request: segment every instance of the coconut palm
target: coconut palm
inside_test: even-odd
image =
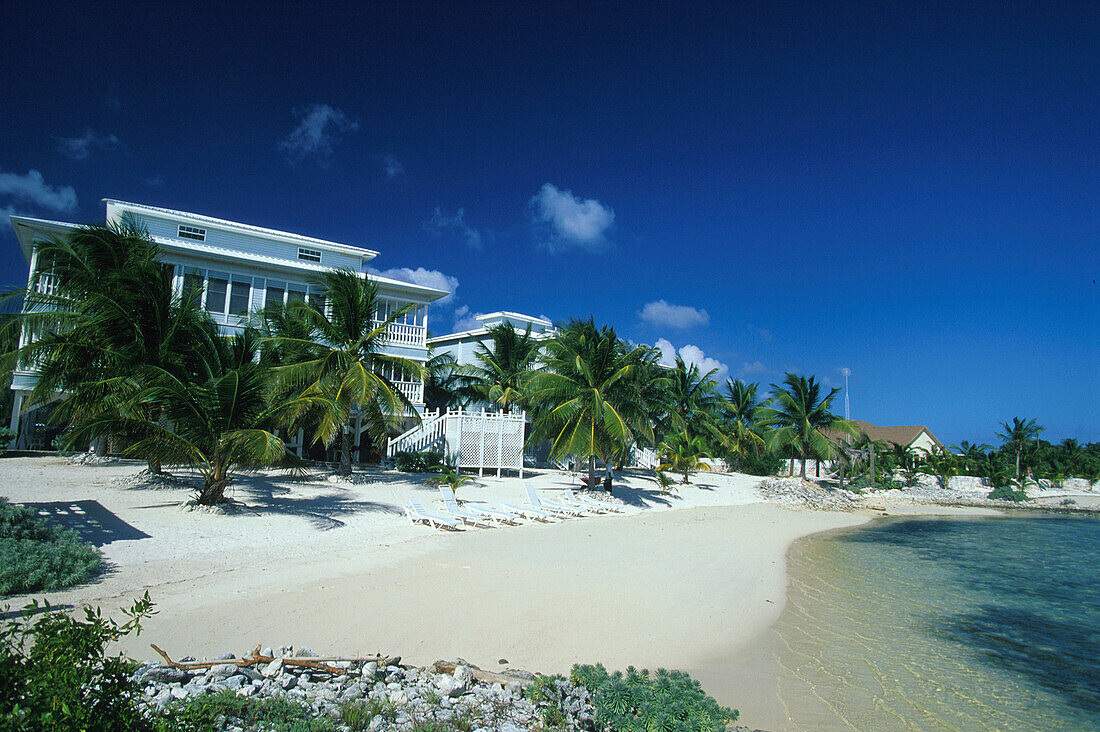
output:
[[[1039,425],[1036,419],[1024,419],[1015,416],[1011,423],[1005,422],[1000,424],[1004,432],[994,433],[1003,440],[1003,448],[1015,454],[1015,477],[1019,480],[1021,471],[1021,459],[1026,449],[1033,445],[1037,440],[1039,435],[1045,428]]]
[[[460,403],[460,393],[470,386],[472,379],[467,370],[457,363],[453,355],[449,353],[433,353],[429,348],[429,357],[425,363],[424,400],[426,409],[435,410],[445,410]]]
[[[801,477],[806,478],[806,460],[811,457],[820,459],[832,456],[836,450],[829,435],[842,434],[856,437],[860,432],[854,423],[832,414],[829,410],[836,395],[841,389],[835,388],[822,397],[822,389],[813,376],[808,378],[788,372],[782,385],[772,384],[772,406],[762,408],[763,424],[775,427],[769,438],[769,449],[791,448],[801,461]]]
[[[681,356],[676,356],[674,367],[668,372],[666,404],[668,411],[668,432],[685,432],[690,436],[698,436],[711,433],[707,426],[715,424],[721,400],[718,393],[718,385],[713,378],[718,369],[703,372],[696,363],[687,364]]]
[[[540,345],[538,340],[531,335],[530,327],[521,333],[508,321],[492,327],[488,330],[489,343],[479,343],[474,355],[475,361],[464,370],[469,382],[458,390],[470,400],[482,400],[507,411],[513,404],[523,401],[527,382],[539,356]]]
[[[35,369],[39,377],[27,400],[27,407],[46,404],[58,393],[66,395],[50,416],[53,421],[80,424],[112,413],[123,401],[134,406],[133,398],[145,385],[140,378],[152,367],[185,380],[194,367],[194,350],[218,337],[216,327],[192,299],[173,296],[170,269],[158,261],[159,249],[144,230],[125,222],[120,225],[82,227],[67,237],[39,243],[29,289],[23,293],[27,306],[10,324],[27,335],[23,347],[10,354],[9,365],[21,364]],[[149,403],[148,419],[158,419],[159,407]],[[149,461],[150,472],[160,473],[159,464],[154,456]],[[94,439],[127,435],[91,434]]]
[[[551,439],[551,454],[555,457],[573,456],[588,459],[589,485],[595,485],[595,460],[599,458],[606,462],[626,449],[634,439],[653,444],[653,432],[646,405],[636,381],[632,377],[639,367],[641,347],[629,348],[610,327],[599,328],[590,320],[571,322],[554,338],[545,343],[544,369],[537,370],[529,380],[527,395],[532,402],[542,406],[529,442]]]
[[[300,411],[306,401],[318,408],[321,396],[306,396],[270,405],[265,368],[257,362],[259,334],[248,330],[232,339],[218,338],[210,342],[199,360],[204,378],[182,379],[162,367],[144,366],[140,380],[143,386],[129,398],[119,403],[111,413],[102,413],[74,427],[74,440],[98,434],[125,434],[134,438],[122,454],[145,457],[149,455],[167,464],[185,464],[197,469],[204,481],[195,502],[208,506],[225,501],[225,493],[235,471],[278,465],[293,465],[294,458],[271,430],[285,420],[284,412]],[[152,421],[147,416],[156,410],[163,414],[163,420]]]
[[[682,474],[682,484],[689,484],[689,473],[698,470],[708,471],[711,467],[703,460],[710,457],[704,439],[700,436],[691,436],[686,432],[670,434],[658,447],[658,453],[662,461],[656,470],[677,472]]]
[[[734,470],[740,469],[741,456],[748,450],[758,450],[764,447],[765,441],[758,431],[760,427],[760,410],[766,404],[757,398],[759,384],[747,383],[740,379],[735,380],[727,379],[726,390],[720,403],[722,437],[720,441],[730,455]]]
[[[411,306],[400,309],[381,320],[376,319],[379,311],[376,285],[350,269],[325,272],[320,278],[327,307],[320,302],[297,301],[286,307],[286,316],[304,324],[307,336],[271,335],[265,342],[285,352],[297,349],[299,360],[273,368],[274,386],[278,392],[296,394],[304,398],[295,402],[299,409],[286,412],[292,424],[311,425],[314,440],[329,448],[340,437],[340,473],[349,476],[352,471],[352,439],[350,422],[355,415],[361,417],[371,438],[380,443],[404,420],[420,420],[415,408],[387,374],[402,374],[411,379],[424,379],[424,366],[412,360],[383,353],[389,325],[404,315]]]
[[[959,455],[963,468],[968,474],[973,473],[979,473],[986,457],[986,453],[993,449],[989,444],[977,444],[964,440],[957,445],[952,445],[948,448]]]

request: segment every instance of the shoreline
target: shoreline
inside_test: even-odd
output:
[[[141,637],[124,639],[117,647],[140,661],[155,657],[148,644],[155,643],[172,656],[213,656],[263,645],[304,645],[323,653],[401,655],[407,663],[424,667],[441,658],[461,658],[488,670],[518,669],[566,674],[573,663],[604,663],[609,669],[674,667],[692,674],[719,703],[742,710],[742,723],[781,729],[787,716],[778,692],[779,666],[772,652],[773,628],[787,606],[790,581],[788,562],[793,545],[823,532],[864,525],[883,516],[940,515],[1004,516],[1002,506],[965,507],[905,502],[903,496],[891,496],[887,506],[857,507],[851,512],[826,512],[765,502],[755,490],[759,477],[701,473],[675,497],[658,494],[642,472],[625,474],[615,490],[631,509],[629,514],[451,533],[411,526],[396,509],[412,495],[430,496],[421,476],[378,472],[362,484],[334,483],[321,479],[299,482],[268,474],[242,481],[237,493],[247,508],[225,516],[181,511],[176,505],[187,489],[134,490],[117,487],[117,481],[140,471],[141,464],[80,466],[46,458],[7,458],[0,465],[12,501],[96,501],[144,537],[111,541],[104,550],[115,568],[88,584],[60,592],[32,594],[56,604],[93,604],[112,614],[148,589],[160,612],[146,622]],[[515,479],[482,478],[478,487],[461,489],[459,498],[517,502]],[[529,478],[542,492],[568,486],[569,475],[545,471]]]

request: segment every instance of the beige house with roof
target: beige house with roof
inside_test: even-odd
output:
[[[863,435],[873,440],[888,443],[898,444],[912,449],[922,451],[926,454],[930,453],[935,448],[944,449],[944,445],[940,442],[928,428],[922,425],[904,426],[880,426],[861,420],[853,420]]]

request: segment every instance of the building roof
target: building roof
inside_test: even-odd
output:
[[[915,442],[922,433],[926,433],[935,444],[941,448],[944,446],[927,427],[923,425],[897,426],[880,426],[861,420],[853,420],[861,432],[872,440],[908,446]]]
[[[166,251],[189,253],[292,269],[319,274],[332,268],[323,265],[244,252],[194,241],[186,241],[160,236],[150,237]],[[29,263],[34,245],[34,231],[44,231],[58,235],[64,235],[79,228],[75,223],[11,215],[10,220],[25,257]],[[399,290],[419,297],[429,302],[437,300],[450,294],[446,291],[385,277],[371,273],[364,276],[390,290]],[[375,254],[366,250],[350,247],[360,254]],[[206,218],[193,216],[195,220]],[[257,227],[246,227],[261,231]],[[138,204],[125,204],[130,207]],[[180,216],[192,216],[187,213]]]
[[[343,244],[292,233],[220,219],[204,215],[112,199],[102,199],[109,206],[117,206],[128,210],[148,212],[154,214],[191,221],[294,243],[303,243],[320,248],[344,254],[349,254],[369,260],[378,256],[379,252],[360,247]]]
[[[543,318],[526,315],[510,311],[497,311],[490,313],[476,315],[475,319],[482,323],[486,323],[491,321],[514,320],[535,325],[541,325],[549,328],[553,325],[550,320]]]

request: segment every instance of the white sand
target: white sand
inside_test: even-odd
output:
[[[746,719],[776,720],[767,660],[755,644],[782,612],[786,590],[785,555],[790,543],[802,535],[868,520],[856,515],[791,510],[760,502],[753,476],[702,474],[671,496],[663,496],[642,472],[630,474],[615,487],[633,514],[449,533],[409,524],[400,509],[414,495],[433,503],[438,493],[416,481],[425,477],[378,471],[370,484],[295,482],[275,474],[244,478],[233,493],[248,509],[230,516],[181,511],[178,504],[189,495],[185,489],[138,490],[114,488],[111,481],[135,473],[142,465],[74,466],[55,458],[18,458],[0,460],[0,493],[16,501],[93,500],[150,538],[114,541],[103,547],[112,572],[85,586],[47,595],[51,602],[117,608],[147,589],[161,612],[147,623],[140,638],[124,640],[123,648],[137,658],[153,657],[147,644],[154,641],[173,656],[247,651],[256,645],[305,644],[322,653],[387,652],[419,664],[458,656],[489,669],[505,658],[512,667],[563,673],[575,662],[602,662],[614,669],[628,666],[681,668],[698,675],[721,702],[741,707]],[[523,503],[523,489],[516,478],[485,478],[459,489],[459,499]],[[546,494],[575,482],[566,473],[544,472],[529,478]]]

